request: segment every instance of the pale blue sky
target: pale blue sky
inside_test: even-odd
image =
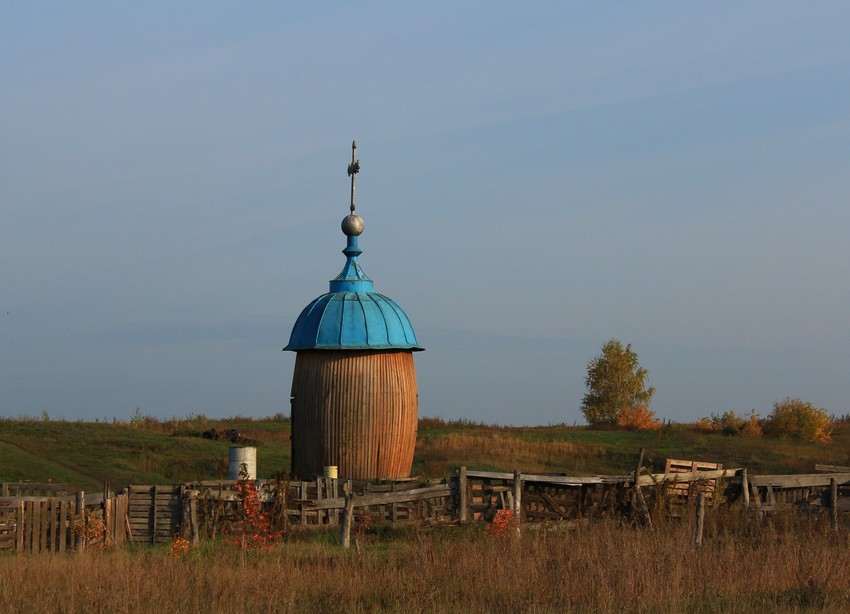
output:
[[[463,3],[3,3],[0,12],[0,414],[127,420],[137,406],[151,415],[264,416],[287,411],[294,354],[281,352],[297,314],[343,266],[340,220],[347,213],[350,142],[356,138],[363,169],[358,178],[358,211],[366,221],[361,262],[377,288],[404,306],[426,351],[416,356],[422,414],[509,424],[580,423],[585,366],[611,337],[633,344],[657,391],[653,407],[662,418],[685,422],[725,410],[769,412],[772,403],[787,396],[801,397],[838,414],[850,413],[850,240],[850,4],[775,2],[693,3]]]

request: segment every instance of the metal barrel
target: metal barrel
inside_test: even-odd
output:
[[[256,447],[249,447],[235,446],[229,448],[229,479],[234,480],[244,479],[255,480],[257,476]]]

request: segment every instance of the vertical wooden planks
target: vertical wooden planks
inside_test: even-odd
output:
[[[35,529],[35,523],[36,519],[34,513],[34,506],[32,501],[25,503],[26,510],[25,543],[25,551],[30,552],[36,552],[34,545],[37,538],[37,532]]]
[[[20,553],[24,552],[24,542],[26,521],[25,510],[25,504],[22,500],[18,505],[16,523],[16,552]]]
[[[340,477],[359,479],[390,479],[409,476],[415,445],[418,414],[418,399],[412,353],[408,351],[298,351],[292,389],[292,409],[293,471],[303,480],[322,474],[324,466],[337,465]]]
[[[85,551],[86,543],[86,528],[87,524],[85,516],[85,494],[83,490],[76,493],[75,518],[79,517],[79,520],[81,524],[81,529],[78,533],[75,529],[73,520],[71,529],[74,534],[74,538],[75,548],[80,552]]]
[[[34,511],[36,522],[35,529],[37,533],[37,548],[34,547],[34,551],[41,552],[46,551],[47,547],[47,530],[48,526],[47,501],[33,501]]]
[[[156,502],[158,489],[156,485],[153,485],[150,490],[151,494],[150,515],[149,521],[150,529],[149,528],[150,534],[149,543],[153,545],[156,541],[157,525],[157,515]]]
[[[103,530],[102,538],[104,543],[108,543],[109,536],[112,535],[111,526],[111,519],[112,515],[109,482],[104,482],[103,489],[103,497],[101,505],[102,512]]]
[[[71,501],[68,499],[64,499],[60,502],[59,509],[59,514],[58,518],[59,522],[58,539],[58,552],[64,553],[66,550],[69,538],[69,530],[73,525],[73,519],[68,520],[71,515]]]

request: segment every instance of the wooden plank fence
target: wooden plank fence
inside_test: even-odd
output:
[[[834,498],[836,511],[850,511],[850,472],[789,475],[749,475],[738,479],[735,484],[741,492],[745,507],[764,513],[790,507],[833,508],[832,498]]]
[[[637,512],[657,514],[670,494],[681,503],[694,500],[693,493],[727,505],[740,503],[745,510],[756,510],[762,515],[792,506],[829,510],[836,528],[841,513],[850,512],[850,472],[844,467],[819,467],[821,473],[797,475],[750,475],[743,469],[724,469],[716,464],[675,460],[668,462],[664,474],[641,473],[613,476],[576,476],[477,471],[460,468],[456,476],[439,480],[371,483],[319,477],[314,480],[289,482],[256,480],[259,499],[285,524],[313,527],[342,525],[347,507],[356,516],[392,522],[417,521],[435,524],[493,520],[500,509],[513,510],[520,522],[567,521],[616,517],[637,517]],[[2,485],[2,492],[17,495],[0,497],[0,549],[21,552],[61,552],[86,549],[85,532],[78,530],[83,519],[102,521],[102,541],[119,545],[127,541],[153,544],[167,542],[179,534],[196,540],[216,537],[240,521],[236,480],[166,485],[131,485],[114,494],[106,484],[102,494],[65,494],[65,485],[18,483]],[[652,506],[636,509],[636,486],[644,489]]]
[[[81,492],[72,495],[50,496],[26,496],[0,497],[0,550],[13,550],[20,553],[60,552],[85,549],[88,541],[120,544],[125,541],[126,495],[108,495],[105,499],[102,494],[88,495]]]
[[[128,503],[128,509],[127,513],[130,541],[153,544],[168,542],[175,536],[181,534],[183,518],[183,501],[185,488],[181,485],[156,485],[146,486],[131,485],[127,487]]]
[[[714,501],[720,479],[721,478],[706,478],[685,482],[670,482],[667,487],[666,494],[674,504],[686,504],[696,499],[699,493],[704,493],[707,502]],[[713,463],[701,461],[676,459],[667,459],[665,465],[665,474],[677,474],[696,473],[723,470],[723,465],[719,463]]]
[[[345,503],[343,488],[347,482],[357,500],[357,514],[391,522],[418,520],[433,522],[444,521],[454,508],[452,490],[449,480],[432,481],[422,484],[415,479],[384,483],[374,483],[318,477],[314,480],[276,483],[272,481],[257,480],[258,498],[266,504],[275,504],[279,493],[285,493],[285,498],[279,505],[287,524],[314,527],[339,525]],[[193,493],[185,499],[184,519],[191,517],[190,501],[196,501],[199,529],[203,537],[210,537],[219,533],[225,525],[237,521],[238,511],[238,498],[234,488],[237,480],[192,483],[186,485],[186,493]]]
[[[509,509],[519,513],[522,521],[573,520],[588,517],[606,517],[622,509],[626,502],[625,490],[630,478],[626,476],[597,476],[585,477],[479,471],[473,471],[462,468],[458,471],[459,511],[459,521],[476,520],[492,521],[499,509]]]

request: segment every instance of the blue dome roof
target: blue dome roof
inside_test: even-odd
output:
[[[398,349],[421,350],[408,317],[397,303],[384,295],[374,292],[329,292],[315,299],[302,311],[293,328],[287,350],[325,349],[330,350],[371,350]]]
[[[403,310],[395,301],[373,290],[373,282],[364,273],[357,260],[362,251],[358,247],[357,236],[348,235],[347,247],[343,252],[347,258],[344,268],[336,278],[330,281],[330,291],[312,301],[300,314],[293,328],[289,343],[283,350],[293,351],[314,349],[323,350],[374,350],[405,349],[415,351],[424,350],[419,346],[409,319]]]
[[[351,179],[351,196],[350,215],[343,219],[341,229],[347,237],[347,244],[343,252],[346,257],[346,262],[340,274],[330,282],[329,292],[313,300],[300,314],[292,330],[289,343],[283,350],[295,351],[316,349],[321,350],[379,350],[402,349],[416,351],[425,349],[419,346],[409,319],[399,305],[389,298],[373,291],[373,282],[363,271],[358,262],[358,257],[362,252],[358,245],[358,236],[363,232],[364,226],[362,219],[355,213],[355,177],[361,168],[356,158],[356,142],[352,142],[352,162],[348,167],[348,174]]]

